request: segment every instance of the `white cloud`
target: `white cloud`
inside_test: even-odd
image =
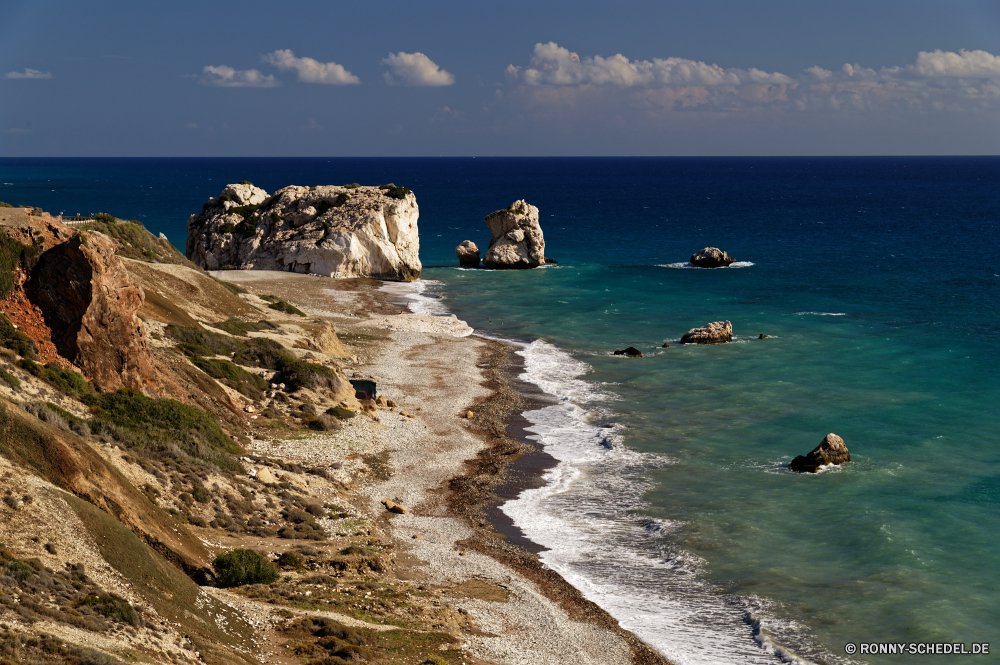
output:
[[[281,85],[272,75],[265,75],[256,69],[244,70],[237,70],[224,64],[217,66],[207,66],[203,68],[202,83],[218,87],[249,87],[266,88]]]
[[[309,57],[297,58],[291,50],[283,49],[263,56],[264,61],[277,67],[282,70],[295,69],[298,73],[298,80],[303,82],[335,85],[354,84],[360,84],[360,79],[347,70],[341,65],[333,62],[323,63]]]
[[[938,77],[942,76],[968,78],[1000,78],[1000,56],[996,56],[982,50],[968,51],[963,49],[958,53],[937,50],[933,52],[919,52],[914,68],[920,75],[927,77]]]
[[[9,79],[48,79],[52,78],[51,72],[44,72],[33,69],[27,68],[22,72],[13,71],[5,74],[4,78]]]
[[[625,87],[659,87],[671,85],[699,85],[703,86],[738,85],[750,83],[771,84],[785,84],[794,82],[791,78],[779,73],[770,73],[756,69],[725,69],[717,65],[675,57],[660,59],[632,61],[620,53],[610,57],[590,56],[581,59],[579,55],[553,42],[536,44],[529,67],[523,69],[512,65],[507,68],[508,77],[522,80],[529,85],[607,85]]]
[[[536,44],[528,66],[509,65],[505,71],[508,80],[518,85],[515,100],[534,112],[556,108],[573,109],[577,103],[593,108],[612,103],[653,113],[674,110],[738,111],[756,106],[793,111],[868,111],[894,108],[912,111],[1000,110],[1000,58],[984,51],[920,52],[913,64],[876,69],[849,63],[834,71],[813,65],[796,77],[749,68],[726,68],[677,57],[631,60],[623,55],[582,57],[553,42]]]
[[[385,81],[391,85],[422,86],[445,86],[454,84],[454,76],[441,68],[421,52],[410,53],[400,52],[389,56],[380,61],[390,69],[384,75]]]

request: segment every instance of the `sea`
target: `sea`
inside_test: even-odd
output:
[[[557,460],[541,488],[526,491],[501,508],[542,551],[540,558],[632,631],[680,665],[716,663],[954,663],[954,650],[992,650],[962,662],[997,662],[1000,645],[1000,157],[729,158],[467,158],[0,159],[0,200],[70,215],[104,212],[140,222],[184,250],[187,218],[228,183],[248,180],[270,192],[290,184],[394,183],[414,190],[419,206],[422,279],[412,285],[411,310],[456,315],[487,336],[511,341],[523,359],[523,378],[552,400],[526,414],[529,435]],[[526,271],[460,269],[453,248],[467,238],[486,250],[490,236],[482,217],[522,199],[539,208],[550,266]],[[830,431],[844,438],[853,461],[815,474],[796,474],[786,468],[793,457],[810,452]],[[735,339],[724,345],[679,345],[690,328],[728,319]],[[706,246],[720,247],[738,260],[728,268],[694,269],[688,258]],[[630,345],[642,351],[642,359],[612,355]]]

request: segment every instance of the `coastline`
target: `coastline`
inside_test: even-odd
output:
[[[669,664],[668,660],[621,626],[613,617],[539,560],[540,547],[528,539],[498,507],[524,490],[545,485],[540,476],[557,461],[527,437],[525,411],[552,403],[542,392],[516,378],[524,364],[511,343],[464,334],[459,338],[432,328],[438,323],[453,323],[453,318],[413,314],[405,327],[428,330],[400,330],[398,325],[386,326],[384,320],[407,312],[372,280],[332,280],[293,273],[231,272],[217,275],[245,286],[264,287],[315,315],[334,321],[352,352],[359,349],[357,370],[379,379],[379,391],[411,413],[423,428],[415,432],[407,419],[380,412],[381,440],[367,454],[385,455],[392,472],[384,479],[366,478],[357,492],[396,551],[396,573],[399,577],[452,588],[473,581],[504,590],[506,602],[463,597],[461,605],[479,629],[462,637],[464,652],[484,663],[541,662]],[[411,508],[406,515],[386,514],[379,501],[388,498]]]

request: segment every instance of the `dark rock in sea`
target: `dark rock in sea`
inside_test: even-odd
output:
[[[549,257],[545,257],[544,262],[544,264],[549,265],[557,265],[558,261],[554,259]]]
[[[613,352],[615,356],[621,355],[629,357],[644,357],[640,351],[634,347],[629,347],[623,350],[617,350]]]
[[[840,465],[851,461],[849,452],[842,438],[834,433],[829,433],[818,446],[805,456],[796,456],[789,465],[792,471],[814,473],[823,465]]]
[[[765,334],[760,334],[758,338],[759,339],[766,339],[770,336]]]
[[[715,344],[732,342],[732,326],[730,321],[718,321],[712,322],[703,327],[689,330],[681,339],[681,344]]]
[[[665,342],[662,346],[661,348],[669,348],[669,347],[668,343]]]
[[[725,267],[737,261],[729,256],[726,252],[714,247],[707,247],[691,256],[690,263],[698,267],[709,268]]]
[[[480,251],[477,245],[471,241],[466,240],[457,246],[455,251],[461,266],[470,267],[479,267],[480,263]]]

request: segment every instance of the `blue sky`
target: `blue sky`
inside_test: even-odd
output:
[[[154,3],[105,1],[77,2],[8,0],[0,5],[0,156],[721,155],[1000,154],[1000,2],[707,1],[693,2],[386,2],[381,4],[328,2]]]

